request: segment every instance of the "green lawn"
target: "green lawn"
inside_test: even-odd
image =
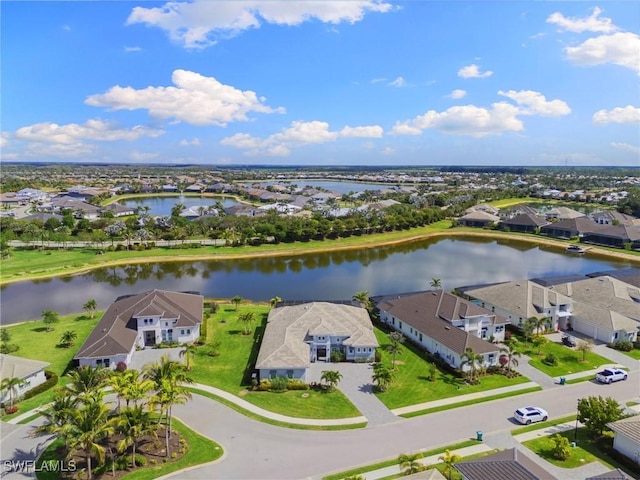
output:
[[[550,376],[557,377],[573,373],[581,372],[598,368],[605,364],[611,364],[611,361],[603,357],[592,352],[586,352],[585,361],[582,361],[582,353],[558,343],[552,342],[547,342],[540,350],[540,355],[535,347],[529,342],[528,347],[521,341],[521,348],[523,353],[531,357],[530,365],[536,368]],[[554,366],[545,365],[542,361],[548,353],[554,354],[558,360],[558,365]]]
[[[562,417],[557,419],[551,420],[544,422],[540,422],[525,426],[517,428],[511,431],[511,435],[514,436],[531,431],[539,430],[558,425],[569,422],[575,421],[576,415],[569,415],[571,416]]]
[[[623,353],[636,360],[640,360],[640,349],[633,349],[632,351],[626,352],[622,351],[621,353]]]
[[[270,307],[266,305],[260,305],[241,303],[236,311],[234,305],[221,303],[217,313],[207,320],[207,342],[219,342],[218,355],[214,357],[207,355],[208,347],[204,346],[199,348],[190,375],[196,382],[216,387],[241,397],[245,400],[270,411],[300,418],[313,418],[322,419],[355,417],[362,415],[341,392],[322,393],[315,391],[288,391],[283,393],[261,392],[253,392],[246,390],[250,385],[250,375],[253,370]],[[253,313],[255,319],[251,335],[243,335],[243,326],[238,319],[239,315],[249,312]]]
[[[396,357],[396,369],[393,382],[385,393],[375,393],[378,397],[388,408],[392,409],[450,397],[489,390],[527,382],[527,378],[522,376],[511,379],[501,375],[488,375],[481,377],[479,385],[468,385],[461,379],[440,371],[437,381],[431,382],[426,379],[426,362],[424,352],[407,342],[401,345],[402,353]],[[390,343],[386,333],[376,327],[376,336],[381,346],[382,362],[390,366],[392,362],[391,354],[383,348]]]

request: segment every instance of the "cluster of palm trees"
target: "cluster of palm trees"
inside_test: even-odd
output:
[[[185,385],[192,383],[181,363],[163,357],[160,361],[145,366],[141,372],[136,370],[113,371],[101,368],[81,367],[69,373],[70,383],[56,391],[53,401],[43,413],[46,422],[37,428],[37,433],[57,434],[62,439],[69,455],[82,453],[86,459],[87,478],[92,478],[92,459],[96,458],[98,466],[104,464],[107,451],[114,455],[108,445],[111,437],[117,435],[117,453],[124,453],[130,449],[132,466],[136,466],[136,453],[142,439],[147,436],[158,442],[158,432],[164,431],[164,455],[170,457],[170,439],[172,432],[172,406],[187,403],[191,396]],[[108,387],[117,395],[117,409],[111,408],[105,398]]]

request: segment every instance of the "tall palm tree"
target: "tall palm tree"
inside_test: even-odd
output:
[[[107,383],[113,390],[116,394],[118,403],[117,410],[120,411],[121,407],[121,400],[125,398],[127,388],[129,387],[130,382],[130,378],[128,374],[129,370],[122,372],[115,370],[109,377]]]
[[[539,336],[541,330],[543,331],[547,324],[547,318],[545,317],[531,317],[530,320],[535,329],[536,336]]]
[[[404,342],[405,338],[403,334],[399,332],[395,331],[388,334],[388,338],[392,342],[386,346],[386,350],[392,354],[392,369],[395,370],[396,362],[396,356],[401,354],[402,350],[400,344]]]
[[[506,356],[507,360],[507,370],[512,370],[512,366],[518,366],[519,363],[517,359],[521,357],[521,354],[517,348],[518,347],[517,342],[513,341],[505,346],[500,348],[500,352]]]
[[[13,407],[13,403],[14,397],[18,397],[19,389],[27,384],[22,378],[18,377],[10,377],[8,378],[4,378],[0,384],[0,390],[4,392],[8,392],[9,396],[10,406]]]
[[[371,303],[370,296],[370,292],[365,290],[366,291],[359,291],[354,294],[352,298],[353,300],[358,302],[362,304],[367,310],[370,308]]]
[[[183,345],[183,346],[178,355],[185,358],[185,367],[187,371],[191,370],[191,361],[197,350],[197,346],[192,343],[188,343]]]
[[[165,442],[166,456],[170,455],[169,448],[170,448],[169,441],[172,430],[172,409],[173,405],[182,405],[192,398],[191,394],[186,388],[179,384],[173,382],[169,379],[162,379],[160,386],[155,395],[150,401],[151,405],[160,405],[160,419],[164,411],[165,421]]]
[[[237,295],[235,295],[231,300],[231,301],[234,305],[236,312],[238,309],[238,307],[241,302],[242,304],[243,299],[241,296]]]
[[[100,399],[95,399],[86,403],[80,408],[71,411],[67,422],[59,428],[60,433],[67,438],[72,449],[82,449],[86,456],[88,480],[92,478],[92,456],[95,455],[99,464],[104,463],[105,449],[100,442],[106,437],[114,433],[114,427],[112,422],[109,418],[109,407]]]
[[[484,361],[484,356],[481,354],[476,354],[470,346],[461,357],[462,361],[460,365],[461,369],[467,365],[469,366],[468,377],[470,381],[474,381],[477,378],[479,369],[481,368]]]
[[[155,383],[150,380],[142,378],[140,374],[137,370],[128,370],[125,375],[129,383],[123,393],[123,397],[126,402],[128,407],[131,401],[136,407],[139,401],[143,400],[147,395],[151,391],[155,388]]]
[[[95,299],[89,299],[83,306],[83,310],[87,311],[90,315],[90,318],[94,318],[96,309],[97,309],[97,303]]]
[[[105,386],[110,372],[109,370],[100,368],[93,368],[89,366],[82,366],[72,371],[68,374],[70,382],[66,387],[73,395],[82,398],[100,390]]]
[[[438,457],[438,460],[444,464],[444,470],[446,473],[449,480],[451,480],[454,467],[455,463],[461,461],[460,455],[453,453],[449,450],[445,450],[444,454]]]
[[[379,367],[374,369],[372,377],[373,382],[377,385],[378,389],[383,392],[387,390],[393,379],[393,375],[390,369],[384,366]]]
[[[251,332],[251,325],[254,319],[254,313],[252,312],[247,312],[240,315],[239,315],[238,319],[243,325],[243,334],[248,336]]]
[[[331,391],[335,390],[336,387],[342,378],[342,374],[338,371],[326,370],[322,372],[321,377],[321,381],[325,382],[328,386],[329,390]]]
[[[150,412],[140,405],[136,405],[131,408],[127,408],[121,412],[117,418],[116,425],[117,430],[122,436],[121,440],[117,443],[118,451],[123,452],[130,446],[132,447],[132,466],[135,467],[135,459],[137,446],[141,437],[149,435],[156,439],[157,426],[152,420]]]
[[[437,278],[432,278],[431,283],[430,281],[430,286],[435,289],[441,289],[442,283],[441,284],[441,279]]]
[[[36,434],[50,434],[60,432],[60,428],[68,422],[72,411],[76,410],[79,403],[78,399],[63,388],[58,388],[54,394],[53,400],[41,414],[46,421],[35,429]],[[65,445],[69,442],[64,441]]]
[[[282,302],[282,298],[278,296],[275,296],[270,299],[270,304],[273,309],[278,303]]]
[[[419,453],[414,453],[412,454],[400,454],[398,457],[398,463],[403,475],[410,475],[424,470],[424,466],[418,461],[423,455]]]

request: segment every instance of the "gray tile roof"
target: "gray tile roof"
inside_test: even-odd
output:
[[[364,308],[348,305],[325,302],[311,302],[303,304],[275,308],[270,311],[268,320],[256,363],[256,368],[260,369],[279,368],[308,368],[310,364],[310,347],[304,340],[310,335],[348,336],[343,345],[354,346],[378,347],[378,345],[368,313]]]
[[[137,333],[137,317],[159,315],[163,318],[178,318],[177,323],[173,327],[183,327],[194,326],[202,322],[203,312],[203,297],[200,295],[159,290],[153,290],[143,293],[119,298],[112,304],[108,308],[101,319],[83,344],[74,358],[83,358],[108,357],[120,354],[127,354],[133,349]]]
[[[501,451],[494,454],[455,464],[455,468],[464,475],[467,480],[559,480],[554,476],[545,470],[515,448]]]
[[[6,354],[0,354],[0,379],[19,377],[17,378],[24,378],[44,369],[50,365],[50,363]]]
[[[452,325],[452,323],[467,317],[479,315],[488,315],[494,317],[494,323],[503,324],[509,321],[493,313],[488,310],[447,292],[438,290],[400,296],[393,298],[386,297],[377,305],[380,310],[384,311],[457,353],[462,355],[468,347],[480,354],[497,352],[498,348],[494,345],[481,339],[474,335]]]
[[[633,478],[618,468],[595,476],[588,477],[584,480],[634,480]]]
[[[620,433],[633,440],[638,443],[640,443],[640,415],[636,415],[631,417],[626,418],[607,424],[610,429],[617,433]]]

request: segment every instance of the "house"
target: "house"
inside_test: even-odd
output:
[[[588,217],[583,215],[575,218],[561,220],[557,222],[553,222],[543,226],[540,229],[540,234],[556,238],[569,239],[575,237],[583,237],[587,234],[599,231],[606,227],[597,224]]]
[[[636,224],[638,219],[630,215],[624,214],[614,210],[606,210],[599,212],[593,213],[591,216],[594,222],[603,225],[631,225]]]
[[[519,480],[558,480],[558,478],[545,470],[539,465],[516,448],[512,448],[489,455],[480,457],[471,460],[455,463],[454,468],[459,471],[462,475],[463,480],[494,480],[498,479]]]
[[[345,304],[329,302],[309,302],[295,305],[282,304],[270,311],[266,327],[256,362],[256,367],[261,379],[281,377],[305,379],[307,370],[312,362],[330,362],[332,352],[341,352],[346,360],[357,362],[369,362],[374,360],[376,348],[378,344],[367,310],[349,303]]]
[[[613,448],[635,462],[638,467],[640,467],[640,416],[636,415],[631,417],[626,418],[607,424],[607,427],[614,431],[614,439]]]
[[[15,207],[26,201],[20,197],[14,192],[7,192],[5,193],[0,193],[0,204],[4,207]]]
[[[551,209],[545,213],[545,217],[547,221],[557,220],[555,221],[573,219],[586,216],[582,213],[570,208],[566,207],[560,206]]]
[[[459,225],[463,226],[481,228],[487,227],[498,223],[501,219],[497,216],[480,210],[476,210],[469,213],[463,216],[458,219]]]
[[[520,214],[499,223],[499,228],[503,230],[508,230],[513,232],[528,233],[534,233],[543,226],[549,223],[548,221],[532,213],[529,212]]]
[[[193,293],[152,290],[143,293],[120,297],[108,307],[103,316],[74,357],[74,361],[80,366],[114,368],[119,361],[128,365],[136,348],[152,347],[163,342],[191,343],[199,338],[203,314],[203,296]]]
[[[50,365],[50,363],[4,354],[0,354],[0,379],[15,378],[23,379],[24,385],[18,387],[14,394],[14,399],[20,397],[30,390],[46,381],[45,369]],[[10,394],[7,390],[0,392],[0,404],[9,399]]]
[[[129,206],[113,203],[101,208],[101,212],[103,215],[107,212],[110,212],[114,217],[118,217],[134,215],[136,210],[134,206]]]
[[[486,340],[492,339],[496,341],[504,340],[505,327],[508,322],[505,318],[462,298],[441,290],[400,295],[392,295],[372,298],[380,313],[380,321],[405,335],[408,339],[424,348],[433,355],[438,355],[452,367],[464,370],[468,369],[469,365],[463,365],[465,352],[470,348],[476,353],[484,356],[483,364],[489,366],[497,364],[500,348]]]
[[[618,248],[624,248],[628,245],[633,249],[640,249],[640,226],[634,225],[621,224],[619,225],[612,225],[603,227],[603,228],[585,233],[582,242]]]

